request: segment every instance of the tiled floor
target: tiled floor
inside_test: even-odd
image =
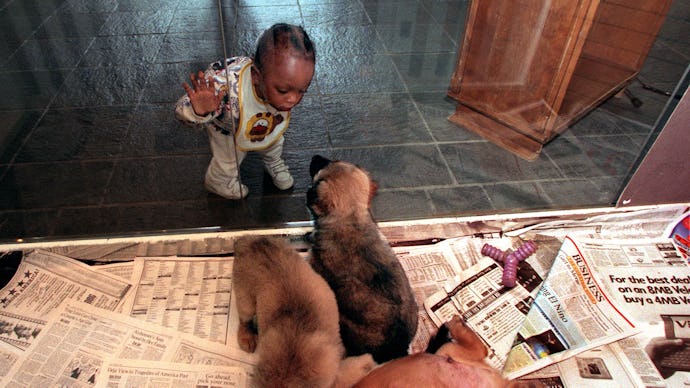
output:
[[[261,0],[221,1],[229,54],[250,55],[258,32],[275,22],[284,21],[303,25],[316,43],[318,55],[315,81],[303,103],[296,109],[286,139],[285,156],[297,183],[288,193],[274,189],[255,156],[248,157],[241,170],[252,195],[241,201],[230,201],[205,192],[202,182],[210,154],[205,134],[195,132],[174,121],[172,107],[188,74],[223,56],[216,0],[0,0],[0,83],[5,91],[0,99],[0,240],[133,234],[206,227],[228,229],[278,226],[310,220],[303,200],[308,186],[308,162],[317,153],[358,163],[372,172],[381,187],[374,203],[374,214],[379,221],[511,211],[608,205],[614,203],[619,189],[669,97],[645,89],[637,81],[629,88],[645,103],[637,109],[626,98],[612,98],[546,147],[537,161],[526,162],[445,120],[455,106],[445,95],[463,31],[467,0]],[[639,78],[658,89],[672,91],[690,60],[690,0],[676,0]]]

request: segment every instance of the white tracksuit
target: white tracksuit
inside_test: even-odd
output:
[[[175,113],[176,118],[187,125],[197,128],[204,127],[208,135],[212,154],[212,158],[206,173],[206,180],[213,185],[223,186],[238,178],[239,167],[247,153],[236,147],[233,130],[233,119],[235,128],[238,128],[239,112],[238,89],[239,71],[253,59],[247,57],[234,57],[226,59],[226,67],[219,61],[211,64],[205,72],[205,77],[213,77],[217,90],[226,90],[226,97],[217,110],[204,117],[196,115],[186,93],[176,102]],[[284,139],[282,135],[274,143],[267,148],[258,152],[267,170],[271,169],[272,165],[281,161]],[[225,77],[227,68],[229,77]]]

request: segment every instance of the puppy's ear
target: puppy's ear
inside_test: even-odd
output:
[[[322,169],[332,162],[332,161],[322,156],[318,155],[314,155],[312,158],[310,165],[310,175],[312,178]]]
[[[443,345],[451,341],[452,340],[449,329],[447,324],[443,324],[438,330],[435,336],[431,338],[424,352],[433,354],[437,352],[441,347]]]
[[[370,180],[370,187],[369,192],[368,205],[371,206],[372,201],[376,194],[378,189],[378,185],[374,180]]]

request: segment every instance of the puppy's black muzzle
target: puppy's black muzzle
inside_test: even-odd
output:
[[[308,206],[310,207],[317,202],[318,199],[317,188],[318,183],[316,183],[307,190],[306,197],[306,201]]]
[[[310,175],[313,180],[317,173],[324,168],[329,165],[332,161],[320,155],[313,155],[310,165]],[[317,189],[320,181],[313,181],[312,184],[307,191],[306,196],[306,200],[308,208],[312,212],[312,216],[314,216],[312,206],[318,202],[318,193]]]

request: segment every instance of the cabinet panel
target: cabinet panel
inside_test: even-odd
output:
[[[583,44],[573,29],[582,27],[587,8],[582,6],[590,1],[507,0],[482,0],[472,2],[465,40],[459,62],[459,70],[454,77],[455,88],[451,87],[451,94],[456,100],[493,117],[509,125],[514,125],[525,133],[536,138],[545,138],[546,124],[549,117],[554,111],[554,104],[561,93],[562,83],[568,81],[568,68],[574,66],[570,59],[572,50]]]
[[[457,112],[448,119],[483,136],[527,159],[535,158],[543,145],[605,99],[617,92],[636,76],[655,38],[671,0],[655,1],[625,0],[475,0],[470,3],[463,43],[456,68],[452,76],[448,95],[458,102]]]

